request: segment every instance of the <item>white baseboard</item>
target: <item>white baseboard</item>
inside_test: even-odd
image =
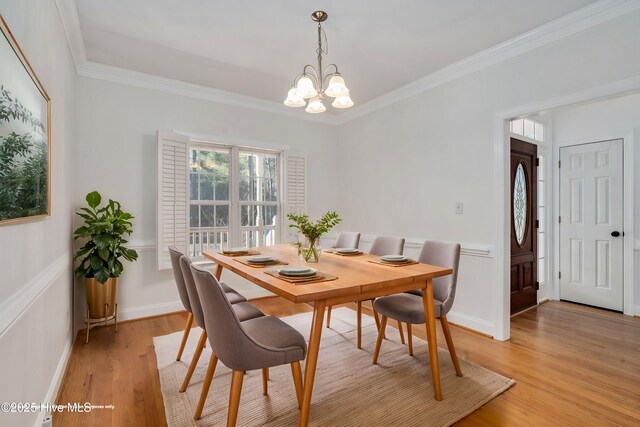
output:
[[[635,316],[640,316],[640,305],[636,305],[638,306],[635,306],[634,313]]]
[[[452,311],[447,314],[447,318],[449,322],[474,330],[493,337],[495,336],[494,331],[494,324],[490,322],[460,313]]]
[[[185,309],[180,300],[176,301],[151,305],[118,309],[118,320],[120,321],[129,320],[153,316],[184,310]]]
[[[67,340],[62,354],[60,358],[49,387],[44,398],[41,402],[52,404],[58,403],[55,400],[57,396],[59,388],[60,387],[73,346],[73,337],[70,335]],[[35,423],[34,427],[42,427],[42,423],[44,419],[49,413],[45,411],[41,411]]]

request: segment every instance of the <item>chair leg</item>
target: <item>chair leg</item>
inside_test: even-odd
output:
[[[378,313],[376,312],[373,303],[374,305],[374,299],[370,300],[371,304],[371,308],[373,313],[376,326],[377,329],[380,330],[380,320],[378,316]]]
[[[203,330],[190,365],[181,387],[179,390],[181,393],[186,391],[193,373],[194,372],[198,362],[207,339],[206,331]]]
[[[371,304],[371,308],[374,316],[374,319],[376,323],[376,327],[379,331],[380,329],[380,321],[378,315],[379,314],[375,311],[374,304],[374,299],[370,299],[372,300],[369,300]],[[386,332],[383,338],[386,339]]]
[[[387,318],[386,316],[382,316],[380,328],[378,335],[374,353],[373,360],[373,364],[377,364],[379,354],[382,342],[384,338],[385,331],[387,322]]]
[[[296,394],[298,404],[298,408],[301,407],[303,388],[302,373],[301,369],[300,362],[296,361],[291,363],[291,368]]]
[[[204,405],[208,394],[215,371],[217,365],[218,357],[212,353],[210,359],[209,364],[206,375],[204,381],[201,393],[194,415],[194,420],[199,420],[201,416]]]
[[[326,328],[330,328],[330,322],[332,310],[332,306],[329,306],[327,311]]]
[[[357,304],[357,348],[361,350],[361,346],[362,324],[362,301],[358,301]]]
[[[413,352],[412,335],[412,325],[409,323],[407,323],[407,337],[409,349],[409,355],[412,356],[413,356]]]
[[[187,341],[190,331],[192,327],[193,319],[193,314],[189,313],[187,321],[185,327],[181,344],[178,353],[176,357],[176,361],[180,361],[181,357]]]
[[[240,371],[233,371],[231,385],[230,393],[228,414],[227,423],[227,427],[235,427],[236,423],[242,388],[242,385],[244,377],[244,372]]]
[[[457,355],[452,338],[449,326],[448,321],[444,315],[440,317],[440,321],[450,355],[456,371],[457,376],[462,377],[462,372],[459,363]]]
[[[262,381],[263,395],[268,395],[268,386],[269,372],[269,368],[262,368]]]
[[[404,346],[405,342],[404,333],[403,331],[402,322],[398,320],[397,323],[400,336],[401,342]]]

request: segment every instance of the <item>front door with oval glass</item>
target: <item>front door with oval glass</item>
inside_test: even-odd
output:
[[[511,171],[510,175],[511,187],[511,254],[510,277],[511,305],[511,315],[537,304],[537,291],[538,287],[537,276],[537,172],[537,146],[511,137]]]

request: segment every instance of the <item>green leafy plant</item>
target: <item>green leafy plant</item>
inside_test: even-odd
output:
[[[321,218],[315,222],[310,220],[308,214],[297,214],[291,213],[287,215],[288,219],[292,222],[289,227],[297,229],[302,234],[306,237],[309,242],[309,247],[301,249],[306,261],[313,259],[317,263],[319,256],[316,247],[316,241],[324,234],[330,231],[333,227],[341,222],[339,215],[333,211],[329,211]]]
[[[128,261],[137,261],[138,255],[136,251],[123,246],[127,241],[122,237],[132,233],[132,224],[130,220],[134,218],[132,214],[122,211],[120,203],[110,199],[104,207],[99,207],[102,201],[102,196],[96,191],[92,191],[85,197],[89,208],[84,207],[75,213],[84,219],[85,224],[74,231],[74,239],[89,238],[83,247],[79,249],[74,258],[79,260],[79,265],[75,270],[76,274],[86,278],[94,278],[99,282],[104,284],[110,277],[119,277],[123,270],[123,265],[118,259],[123,258]]]

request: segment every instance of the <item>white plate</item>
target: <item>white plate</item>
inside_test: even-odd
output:
[[[385,255],[380,257],[381,260],[387,262],[402,262],[407,260],[408,259],[404,256],[400,255]]]
[[[358,253],[359,251],[359,249],[355,248],[336,248],[335,250],[336,252],[345,254]]]
[[[275,258],[272,256],[254,256],[246,259],[250,263],[267,263],[275,261]]]
[[[312,268],[306,267],[287,267],[279,269],[279,273],[280,275],[292,277],[303,277],[312,276],[316,274],[317,270]]]
[[[223,253],[228,253],[232,254],[237,253],[244,253],[249,252],[249,248],[245,247],[238,247],[234,248],[230,248],[226,250],[223,250]]]

